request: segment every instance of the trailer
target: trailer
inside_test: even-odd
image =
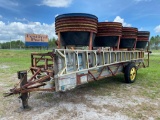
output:
[[[118,51],[96,50],[81,50],[59,49],[55,49],[51,52],[45,53],[31,53],[31,66],[29,71],[21,71],[17,72],[18,74],[18,78],[20,81],[14,88],[10,90],[10,92],[5,94],[5,96],[9,96],[15,94],[19,94],[22,101],[23,108],[28,108],[28,93],[35,91],[54,91],[52,92],[65,91],[70,90],[80,85],[88,83],[92,81],[97,81],[103,78],[106,78],[110,76],[114,76],[123,72],[126,83],[132,83],[136,80],[137,72],[138,68],[144,68],[149,66],[149,52],[141,51]],[[27,74],[31,71],[32,76],[27,79]],[[147,58],[145,57],[147,53]]]
[[[149,66],[149,41],[148,41],[150,32],[146,31],[141,31],[138,33],[138,28],[126,27],[122,27],[122,23],[112,22],[103,22],[98,24],[98,19],[95,15],[77,13],[75,14],[68,14],[60,15],[56,17],[56,33],[58,36],[58,40],[56,41],[57,49],[53,49],[53,51],[46,53],[31,53],[31,68],[27,71],[17,71],[19,81],[9,93],[4,94],[5,97],[10,95],[19,94],[19,97],[22,101],[22,108],[25,109],[29,108],[28,101],[29,93],[35,91],[45,91],[62,92],[73,89],[80,85],[90,83],[88,82],[97,81],[103,78],[106,78],[110,76],[114,76],[118,74],[124,73],[125,83],[132,83],[136,80],[137,72],[138,68],[145,68]],[[29,72],[31,72],[32,76],[28,76]],[[145,48],[148,42],[147,50]]]

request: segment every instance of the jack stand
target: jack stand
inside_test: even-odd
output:
[[[28,92],[26,93],[21,93],[20,97],[19,97],[22,101],[22,107],[20,107],[24,110],[30,110],[31,109],[28,104]],[[23,86],[23,85],[27,84],[27,71],[18,71],[18,80],[19,78],[21,82],[20,85],[21,89]],[[23,89],[25,89],[24,87]]]

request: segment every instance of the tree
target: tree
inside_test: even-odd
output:
[[[49,39],[48,45],[49,43],[49,48],[55,48],[56,47],[55,40],[56,42],[56,38],[51,38],[53,39]]]
[[[1,49],[11,49],[9,48],[13,49],[16,49],[21,48],[19,49],[24,48],[24,43],[22,41],[18,40],[16,41],[14,41],[2,43],[1,43],[0,47],[1,45]]]
[[[154,37],[152,36],[150,40],[150,46],[152,49],[156,49],[157,51],[160,47],[160,36],[158,35]]]

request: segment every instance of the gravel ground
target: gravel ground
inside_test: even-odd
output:
[[[160,119],[160,99],[151,99],[143,96],[139,94],[139,91],[146,89],[134,84],[118,84],[113,82],[111,86],[114,84],[120,88],[113,89],[116,86],[109,88],[99,87],[95,88],[89,87],[86,85],[80,87],[73,90],[62,93],[50,93],[44,92],[32,93],[29,100],[29,105],[31,106],[31,110],[27,111],[23,111],[19,108],[21,104],[17,98],[17,96],[10,97],[6,98],[1,98],[2,103],[4,102],[5,104],[0,106],[3,107],[3,114],[0,119],[3,120],[31,120],[29,119],[36,120],[54,120],[52,119],[59,120],[114,120],[128,120],[137,119],[149,120]],[[1,88],[5,86],[4,84],[0,84]]]

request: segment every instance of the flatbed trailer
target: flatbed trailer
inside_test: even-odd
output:
[[[143,67],[144,68],[149,66],[149,52],[145,52],[144,50],[124,51],[119,51],[97,50],[81,50],[59,49],[55,49],[51,52],[45,53],[31,53],[31,66],[29,71],[18,71],[18,78],[21,81],[14,88],[10,90],[10,92],[5,94],[5,96],[9,96],[15,94],[19,94],[22,101],[22,105],[23,109],[28,108],[28,93],[35,91],[51,91],[55,92],[64,91],[70,90],[80,85],[88,83],[92,81],[95,81],[122,73],[124,73],[124,78],[127,83],[133,83],[136,78],[138,69]],[[27,79],[28,75],[27,76],[28,72],[32,72],[32,76]]]

